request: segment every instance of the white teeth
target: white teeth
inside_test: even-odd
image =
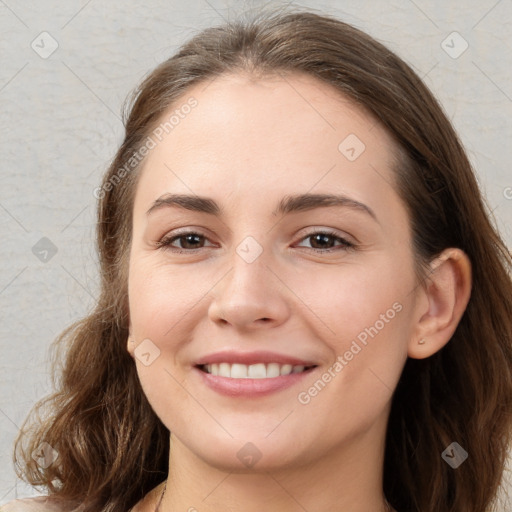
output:
[[[267,378],[271,378],[278,377],[280,374],[280,365],[277,363],[269,363],[267,366],[266,372],[267,374]]]
[[[248,369],[246,365],[240,364],[232,364],[231,367],[230,377],[233,378],[247,378],[248,373]]]
[[[270,363],[266,365],[263,363],[259,363],[251,365],[247,365],[236,363],[233,364],[225,363],[204,365],[205,372],[215,375],[237,379],[244,378],[258,379],[273,378],[283,375],[288,375],[292,373],[300,373],[305,370],[305,366],[301,365],[292,366],[291,364],[286,364]]]
[[[227,363],[221,363],[219,364],[219,368],[218,375],[221,376],[226,377],[230,377],[231,371],[231,365]]]
[[[265,364],[261,363],[260,364],[256,364],[248,366],[247,376],[250,378],[265,378],[267,377],[267,373],[266,369]]]
[[[281,367],[280,372],[281,375],[287,375],[291,373],[293,368],[292,365],[288,364],[286,364]]]

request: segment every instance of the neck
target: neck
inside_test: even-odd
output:
[[[391,509],[386,504],[382,489],[382,473],[384,454],[386,423],[385,419],[371,426],[368,430],[332,449],[329,453],[319,454],[317,459],[302,466],[268,467],[258,464],[248,472],[237,467],[227,468],[214,467],[195,455],[172,434],[167,489],[159,508],[159,512],[189,511],[194,512],[216,512],[220,510],[237,510],[241,512],[303,512],[310,509],[319,512],[387,512]]]

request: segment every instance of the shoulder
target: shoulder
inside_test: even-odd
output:
[[[72,512],[77,511],[81,508],[73,505],[66,505],[65,503],[59,502],[47,496],[38,496],[36,497],[13,500],[3,505],[0,505],[0,512]]]

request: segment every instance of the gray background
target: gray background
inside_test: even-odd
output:
[[[174,1],[68,0],[0,0],[0,137],[1,151],[0,234],[3,241],[0,274],[0,308],[1,378],[0,411],[0,503],[38,493],[16,480],[12,465],[12,441],[31,406],[51,390],[48,363],[50,344],[67,325],[86,314],[93,305],[98,283],[93,241],[96,200],[92,194],[123,136],[120,112],[124,98],[146,73],[167,57],[196,30],[233,17],[243,11],[284,3],[201,0]],[[349,0],[294,3],[338,16],[382,41],[411,64],[437,96],[455,125],[477,170],[480,184],[505,240],[512,248],[512,125],[510,118],[512,111],[512,0],[404,1]],[[41,246],[45,236],[57,250]],[[465,40],[469,46],[461,55]],[[509,503],[502,510],[512,510]]]

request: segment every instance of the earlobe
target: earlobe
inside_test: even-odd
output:
[[[127,341],[127,348],[128,352],[132,357],[132,358],[134,357],[135,343],[135,339],[132,338],[131,335],[129,335]]]
[[[129,328],[129,332],[127,340],[127,349],[129,354],[134,358],[135,343],[135,339],[134,338],[133,339],[131,322],[130,321]]]
[[[472,281],[470,260],[461,249],[449,248],[431,263],[432,273],[427,277],[421,293],[425,295],[426,300],[420,301],[423,305],[427,304],[421,312],[408,347],[408,356],[412,358],[421,359],[429,357],[445,346],[453,335],[462,317],[470,298]]]

